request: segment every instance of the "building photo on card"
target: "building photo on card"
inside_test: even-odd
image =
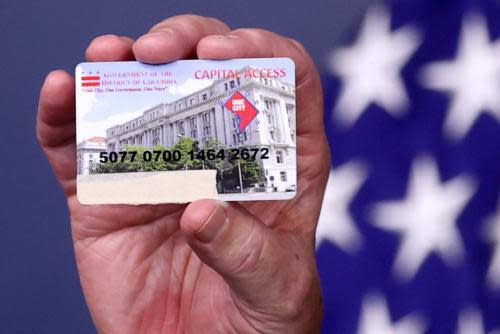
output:
[[[184,203],[203,198],[212,198],[227,201],[279,200],[294,198],[297,188],[295,73],[294,62],[288,58],[263,58],[258,59],[204,60],[183,60],[161,65],[152,65],[136,62],[81,63],[76,67],[77,169],[77,193],[81,204],[137,204]]]

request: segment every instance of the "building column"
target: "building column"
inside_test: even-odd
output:
[[[215,108],[213,108],[213,111],[211,108],[209,114],[211,115],[210,117],[210,121],[212,125],[211,127],[212,129],[212,138],[214,138],[218,139],[217,132],[217,127],[215,115]]]
[[[175,121],[172,125],[173,132],[172,133],[173,137],[172,135],[173,140],[172,143],[172,147],[177,141],[177,134],[176,127],[176,123]]]
[[[196,128],[198,136],[197,140],[201,143],[202,143],[203,135],[202,120],[201,113],[199,113],[195,116],[196,122]]]
[[[221,109],[222,116],[224,129],[224,138],[226,147],[230,143],[232,143],[232,139],[231,116],[230,118],[231,113],[227,111],[224,107],[220,107]]]
[[[282,142],[290,144],[291,138],[290,128],[288,122],[288,117],[286,109],[286,102],[283,98],[278,101],[278,105],[280,117],[281,125],[280,123],[281,130]]]
[[[174,140],[175,132],[173,123],[170,123],[169,125],[168,138],[169,146],[173,146],[174,144]]]
[[[166,124],[162,124],[161,128],[162,130],[161,129],[162,137],[162,145],[164,146],[168,146],[166,132],[167,134],[167,126]]]

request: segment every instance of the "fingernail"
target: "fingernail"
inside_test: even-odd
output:
[[[231,35],[211,35],[210,38],[217,39],[224,41],[234,40],[238,38],[237,36]]]
[[[162,30],[158,30],[149,32],[141,36],[140,37],[138,40],[143,39],[148,39],[152,37],[155,38],[159,38],[163,39],[165,38],[169,39],[174,33],[172,29],[166,29]]]
[[[155,33],[162,34],[163,36],[170,37],[174,35],[174,33],[173,29],[169,28],[164,28],[166,29],[161,29],[157,31],[153,32],[151,33],[153,34],[157,34]]]
[[[214,210],[200,229],[200,230],[195,233],[195,237],[200,241],[204,243],[210,243],[219,233],[222,229],[227,220],[227,215],[225,207],[223,203],[219,202]]]

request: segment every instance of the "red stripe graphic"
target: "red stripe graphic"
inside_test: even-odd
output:
[[[90,80],[100,80],[100,76],[83,76],[82,79],[83,81]]]
[[[100,86],[100,82],[84,82],[83,81],[82,86],[85,87]]]

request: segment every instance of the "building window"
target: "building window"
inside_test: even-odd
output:
[[[271,113],[267,113],[267,117],[269,125],[273,125],[275,124],[273,115]]]
[[[205,139],[206,139],[212,135],[211,128],[210,124],[205,124],[203,127],[203,134]]]
[[[266,109],[270,111],[274,111],[275,109],[275,107],[276,101],[268,99],[266,99],[264,100],[266,108]]]
[[[286,182],[287,180],[287,176],[285,171],[281,171],[280,174],[280,179],[282,182]]]
[[[206,101],[208,97],[206,93],[202,95],[202,97],[203,101]]]
[[[233,79],[231,82],[230,80],[230,85],[231,89],[235,88],[235,82]]]
[[[226,92],[228,90],[228,86],[226,82],[224,85],[225,87]]]
[[[197,139],[197,121],[196,117],[191,117],[189,120],[191,132],[191,136],[193,139]]]
[[[92,159],[93,158],[93,154],[89,154],[89,158]]]
[[[286,110],[288,118],[289,125],[291,128],[295,128],[295,105],[291,104],[286,104]]]
[[[178,131],[180,135],[184,135],[185,133],[184,121],[179,121],[178,124]]]
[[[240,86],[240,80],[241,79],[237,78],[237,85]]]
[[[194,98],[191,98],[190,101],[190,105],[193,105],[194,103]]]
[[[160,128],[156,128],[155,130],[154,128],[152,132],[153,138],[152,142],[153,146],[159,145],[160,143]]]
[[[277,163],[284,163],[284,161],[283,152],[281,151],[277,151],[276,154],[276,159]]]
[[[196,119],[196,117],[191,117],[189,120],[190,125],[191,129],[196,128],[197,124]]]
[[[202,114],[202,119],[204,124],[209,124],[210,122],[210,116],[209,112],[206,112]]]
[[[275,116],[278,112],[278,102],[275,100],[268,99],[264,99],[264,101],[266,109],[266,114],[269,126],[270,135],[272,140],[275,141],[280,142],[281,140],[281,130],[279,126]]]

